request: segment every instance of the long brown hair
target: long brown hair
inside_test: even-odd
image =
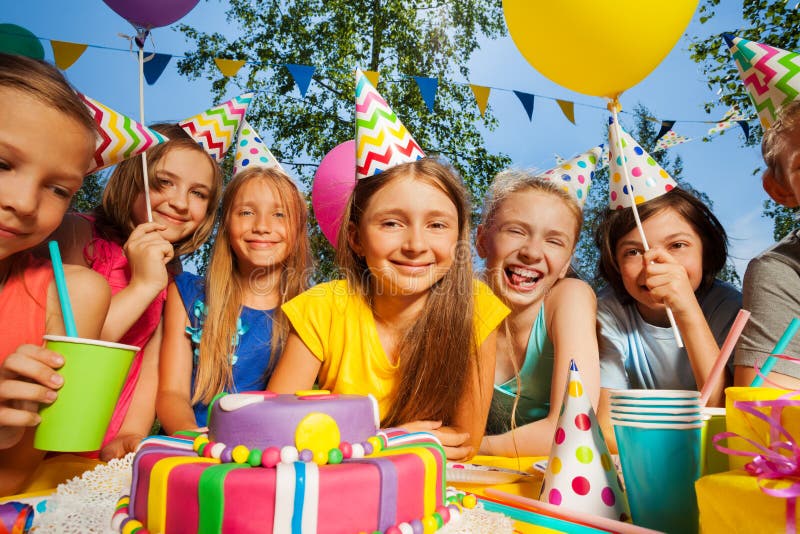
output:
[[[137,157],[128,159],[118,164],[110,176],[102,196],[102,203],[95,211],[98,230],[103,237],[123,244],[136,226],[132,217],[134,203],[143,190],[143,173],[141,160]],[[188,149],[204,155],[213,170],[213,175],[205,217],[203,221],[194,232],[182,240],[173,244],[176,257],[195,251],[209,238],[214,228],[215,216],[222,189],[222,172],[217,164],[198,143],[179,126],[172,123],[160,123],[149,126],[170,139],[147,150],[148,175],[150,189],[158,191],[162,187],[156,177],[156,165],[173,149]]]
[[[350,224],[357,227],[372,197],[385,186],[398,177],[408,177],[431,184],[441,189],[455,205],[458,216],[458,239],[451,268],[431,289],[421,314],[403,335],[396,349],[399,358],[398,379],[393,390],[391,406],[381,424],[391,426],[414,420],[440,420],[445,424],[452,424],[459,403],[473,373],[479,372],[474,325],[473,280],[472,264],[469,244],[470,228],[470,208],[467,193],[461,180],[451,167],[433,158],[424,158],[414,162],[397,165],[377,175],[358,181],[348,203],[338,237],[337,262],[345,275],[349,286],[356,291],[371,305],[374,289],[374,280],[365,261],[350,246],[347,235]]]
[[[278,167],[267,168],[252,167],[238,173],[227,186],[223,196],[219,227],[211,254],[206,280],[206,301],[208,313],[203,326],[203,333],[199,347],[199,361],[192,403],[202,402],[208,404],[214,396],[232,385],[232,366],[229,358],[238,348],[231,342],[236,338],[237,321],[242,309],[244,286],[248,282],[239,273],[237,259],[232,250],[228,228],[232,208],[239,192],[244,185],[254,180],[260,180],[268,184],[277,193],[286,215],[289,254],[283,263],[279,284],[279,305],[273,310],[271,351],[268,374],[281,354],[290,330],[290,324],[280,305],[307,289],[311,267],[310,248],[307,231],[307,208],[304,198],[290,177]]]

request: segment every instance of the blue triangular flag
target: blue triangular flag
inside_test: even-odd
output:
[[[144,76],[148,85],[153,85],[161,75],[172,57],[170,54],[155,53],[143,63],[143,70]]]
[[[517,96],[523,105],[530,120],[532,120],[532,116],[534,105],[534,96],[535,95],[514,90],[514,92]]]
[[[430,113],[434,111],[435,98],[438,90],[438,78],[433,78],[413,76],[419,88],[420,92],[427,107]]]
[[[661,126],[660,130],[655,139],[653,143],[657,142],[663,136],[674,127],[676,120],[661,120]]]
[[[291,64],[285,64],[298,87],[301,93],[301,97],[305,97],[307,91],[315,70],[314,66]]]
[[[744,120],[738,120],[735,122],[737,122],[743,131],[746,140],[749,140],[749,133],[750,129],[748,121]]]

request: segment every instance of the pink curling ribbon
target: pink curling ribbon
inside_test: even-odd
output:
[[[786,533],[796,534],[796,503],[800,493],[800,446],[780,422],[782,410],[787,407],[800,407],[800,399],[794,397],[800,396],[800,391],[788,393],[776,400],[734,401],[735,408],[763,420],[769,425],[770,435],[770,445],[765,445],[732,432],[717,433],[713,438],[714,446],[722,453],[732,455],[753,457],[752,461],[745,465],[745,470],[751,475],[757,477],[759,489],[765,494],[776,497],[786,499]],[[740,438],[756,448],[759,452],[745,451],[723,446],[717,442],[729,438]],[[777,489],[770,486],[773,479],[789,483],[788,487]],[[758,408],[769,408],[767,413]]]

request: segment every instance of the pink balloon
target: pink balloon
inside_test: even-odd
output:
[[[168,25],[180,19],[195,7],[199,0],[103,0],[112,10],[138,28],[149,29]]]
[[[336,146],[324,156],[315,174],[311,196],[315,215],[321,230],[330,243],[335,247],[342,217],[350,195],[355,186],[356,180],[356,148],[354,140],[350,140]]]

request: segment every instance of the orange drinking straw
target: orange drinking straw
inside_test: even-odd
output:
[[[740,309],[732,325],[701,391],[700,403],[701,407],[705,407],[713,390],[716,388],[723,375],[723,371],[739,337],[751,314],[748,310]]]

